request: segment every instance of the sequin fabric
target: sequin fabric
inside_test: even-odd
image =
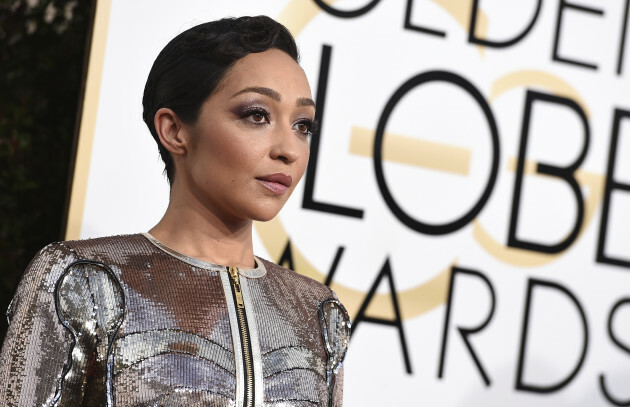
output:
[[[338,375],[345,357],[350,337],[351,325],[344,307],[337,299],[329,299],[321,303],[319,309],[319,314],[325,346],[328,357],[326,368],[328,390],[330,395],[329,400],[330,407],[334,407],[334,394]]]
[[[235,301],[234,286],[226,267],[201,261],[170,250],[148,235],[139,234],[51,244],[43,249],[30,264],[7,313],[10,324],[0,355],[0,406],[247,406],[246,399],[254,406],[342,406],[342,361],[347,349],[349,320],[346,312],[326,286],[257,257],[257,268],[239,271],[243,300],[242,308]],[[246,336],[239,335],[239,317],[246,321]],[[250,379],[251,391],[245,388]]]

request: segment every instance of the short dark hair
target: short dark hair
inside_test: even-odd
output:
[[[203,103],[215,90],[235,62],[251,53],[262,52],[272,48],[282,50],[299,63],[299,56],[295,40],[287,29],[281,24],[266,16],[227,18],[198,25],[181,33],[171,40],[158,55],[148,76],[143,95],[143,118],[157,144],[162,159],[165,165],[165,170],[170,186],[174,181],[174,167],[172,158],[168,150],[161,144],[154,125],[154,118],[157,111],[164,107],[172,109],[184,123],[190,124],[197,120]]]

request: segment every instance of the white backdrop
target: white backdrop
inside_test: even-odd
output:
[[[99,0],[68,229],[68,239],[145,231],[158,221],[167,205],[168,189],[155,144],[141,118],[141,96],[150,66],[160,50],[175,35],[196,24],[226,16],[266,14],[286,24],[296,36],[305,69],[322,115],[321,135],[312,147],[311,180],[302,182],[281,214],[272,222],[256,225],[255,252],[323,281],[332,269],[332,286],[356,321],[345,373],[345,406],[605,406],[630,404],[630,276],[630,63],[624,39],[628,0],[603,0],[575,3],[553,1],[341,0],[327,3],[335,9],[324,11],[314,0],[232,1]],[[475,30],[471,30],[471,12],[476,11]],[[367,296],[378,281],[376,295]]]

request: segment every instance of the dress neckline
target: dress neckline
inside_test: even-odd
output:
[[[148,232],[145,232],[140,234],[143,236],[156,247],[171,256],[193,266],[210,270],[227,272],[228,266],[217,264],[192,257],[177,251],[169,247],[158,240]],[[262,261],[256,256],[254,256],[255,264],[255,268],[251,269],[246,269],[238,268],[240,275],[250,278],[258,278],[263,277],[266,273],[266,269]]]

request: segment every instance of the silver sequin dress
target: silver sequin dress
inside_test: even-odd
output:
[[[7,313],[10,325],[0,355],[0,406],[140,406],[342,406],[342,362],[347,348],[350,324],[346,311],[328,287],[267,261],[256,258],[256,269],[246,270],[207,263],[171,250],[146,233],[52,244],[43,249],[30,264]]]

